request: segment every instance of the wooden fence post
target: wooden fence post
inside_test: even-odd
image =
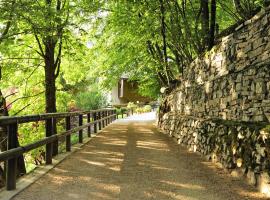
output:
[[[82,129],[80,130],[79,131],[79,143],[83,143],[83,129]],[[79,115],[79,126],[82,126],[83,124],[83,115]]]
[[[52,164],[52,158],[53,144],[51,143],[47,144],[46,145],[46,152],[45,156],[46,164],[49,165],[47,164]],[[46,137],[52,136],[53,134],[53,118],[49,118],[51,119],[47,119],[45,123],[46,129]]]
[[[69,152],[71,151],[71,135],[67,135],[66,138],[66,151]],[[66,129],[67,131],[71,129],[71,117],[69,116],[67,117],[66,118]]]
[[[94,125],[94,133],[97,133],[97,122],[96,124],[97,117],[97,113],[95,112],[93,113]]]
[[[105,126],[105,118],[104,120],[105,115],[105,111],[103,111],[101,112],[102,124],[102,128],[106,127]]]
[[[16,189],[16,184],[17,166],[17,157],[16,157],[9,159],[7,162],[6,182],[6,186],[7,190],[12,190]],[[17,144],[16,141],[18,126],[17,122],[16,124],[12,124],[8,126],[8,130],[7,149],[9,150],[15,148],[16,148]]]
[[[100,120],[99,123],[99,130],[103,129],[102,128],[101,115],[101,111],[99,111],[98,114],[98,119]]]
[[[107,109],[105,112],[105,117],[108,117],[109,115],[109,111]],[[106,126],[108,126],[109,122],[109,118],[106,118],[105,123]]]
[[[90,123],[91,118],[91,114],[89,112],[87,115],[87,123]],[[89,125],[88,128],[88,137],[91,137],[91,125]]]
[[[110,115],[112,115],[112,111],[110,109],[108,112],[109,119],[108,120],[108,124],[111,124],[112,120],[112,116]]]

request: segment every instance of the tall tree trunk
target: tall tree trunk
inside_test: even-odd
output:
[[[45,47],[45,54],[44,58],[45,66],[45,89],[46,109],[46,113],[55,113],[57,112],[56,105],[56,79],[55,70],[56,70],[54,54],[55,52],[55,48],[56,44],[51,37],[48,37],[44,43]],[[58,153],[58,141],[53,142],[53,156],[57,155]],[[55,122],[54,120],[53,133],[53,134],[57,134],[56,120]]]
[[[209,4],[209,1],[207,0],[201,0],[201,6],[202,10],[201,17],[201,21],[202,31],[203,39],[202,44],[203,42],[202,49],[203,47],[202,51],[203,51],[208,48],[209,42],[209,6],[208,8]]]
[[[212,50],[210,49],[214,46],[215,38],[216,22],[216,0],[211,0],[211,14],[210,29],[210,34],[209,43],[208,50]]]

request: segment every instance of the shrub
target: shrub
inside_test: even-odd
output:
[[[143,111],[146,112],[151,112],[152,108],[150,105],[147,105],[143,107]]]
[[[136,110],[137,107],[138,109],[138,105],[137,105],[133,102],[129,102],[127,106],[127,108],[132,110]]]
[[[117,108],[116,110],[116,114],[119,115],[121,114],[121,108]]]
[[[77,108],[78,108],[81,110],[92,110],[99,109],[105,106],[106,104],[106,99],[104,95],[101,92],[97,91],[89,91],[87,92],[79,93],[76,98],[75,100]]]
[[[139,108],[136,108],[135,112],[138,113],[143,113],[144,111],[142,107],[137,107]]]

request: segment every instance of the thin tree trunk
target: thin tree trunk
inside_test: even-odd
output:
[[[243,8],[241,4],[241,1],[239,0],[233,0],[234,5],[237,12],[243,19],[248,19],[249,17],[249,16],[245,10]]]
[[[163,61],[165,65],[165,72],[167,79],[167,83],[169,87],[170,84],[170,80],[169,71],[168,60],[167,49],[166,34],[165,17],[165,9],[163,0],[160,0],[160,4],[161,18],[161,32],[163,43],[163,51],[164,57]]]
[[[202,47],[203,47],[202,51],[203,51],[208,48],[207,47],[209,44],[209,6],[208,8],[209,1],[207,0],[201,0],[201,9],[202,7],[201,21],[202,31],[203,39],[202,43],[203,43]]]
[[[214,45],[215,39],[216,22],[216,0],[211,0],[211,14],[210,29],[210,36],[208,49],[210,50]]]

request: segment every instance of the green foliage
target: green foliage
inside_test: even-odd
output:
[[[119,115],[121,114],[121,108],[117,108],[116,110],[116,114]]]
[[[142,113],[151,112],[152,111],[152,107],[150,105],[146,105],[142,107],[137,107],[135,110],[136,113]]]
[[[152,107],[150,105],[146,105],[143,107],[143,111],[146,112],[151,112],[152,111]]]
[[[137,105],[133,102],[129,102],[127,106],[128,109],[132,109],[133,110],[137,108],[139,106]]]
[[[4,96],[0,95],[0,102],[6,97],[10,115],[23,115],[45,112],[45,75],[44,68],[46,57],[44,53],[49,44],[54,45],[53,52],[56,69],[54,75],[59,75],[56,81],[56,98],[57,110],[61,112],[77,110],[86,110],[97,109],[106,105],[106,99],[103,92],[115,86],[122,75],[128,75],[130,80],[136,80],[139,84],[139,93],[154,99],[159,98],[160,88],[164,86],[169,86],[169,82],[184,76],[183,72],[192,60],[200,54],[203,47],[202,37],[203,29],[200,18],[200,0],[185,1],[175,0],[169,1],[165,0],[157,1],[148,0],[142,1],[105,1],[101,0],[59,1],[53,0],[49,3],[43,0],[32,1],[28,0],[0,1],[0,67],[1,71],[0,78],[0,89]],[[233,0],[226,1],[219,0],[217,6],[217,23],[221,32],[236,23],[251,16],[267,3],[262,0],[240,0],[240,7],[235,5]],[[19,134],[21,145],[28,144],[44,137],[44,123],[39,123],[20,125]],[[44,148],[40,148],[29,153],[27,158],[32,163],[38,163],[39,158],[43,156]],[[138,113],[151,111],[149,106],[140,108],[130,102],[128,108],[135,109]],[[118,114],[125,112],[127,108],[117,109]],[[59,124],[57,129],[60,133],[63,129],[63,125]],[[161,2],[163,4],[165,11],[161,11]],[[161,25],[166,25],[164,31]]]
[[[19,141],[22,146],[25,145],[30,144],[34,142],[44,138],[45,134],[45,123],[41,122],[37,122],[33,123],[29,123],[20,125],[18,134],[19,136]],[[27,163],[30,164],[29,166],[37,165],[43,163],[44,161],[45,151],[45,147],[40,147],[29,152],[26,156]]]
[[[76,96],[75,100],[77,108],[78,108],[81,110],[93,110],[101,108],[105,106],[107,102],[105,97],[100,91],[94,90],[93,91],[89,91],[80,93]]]

